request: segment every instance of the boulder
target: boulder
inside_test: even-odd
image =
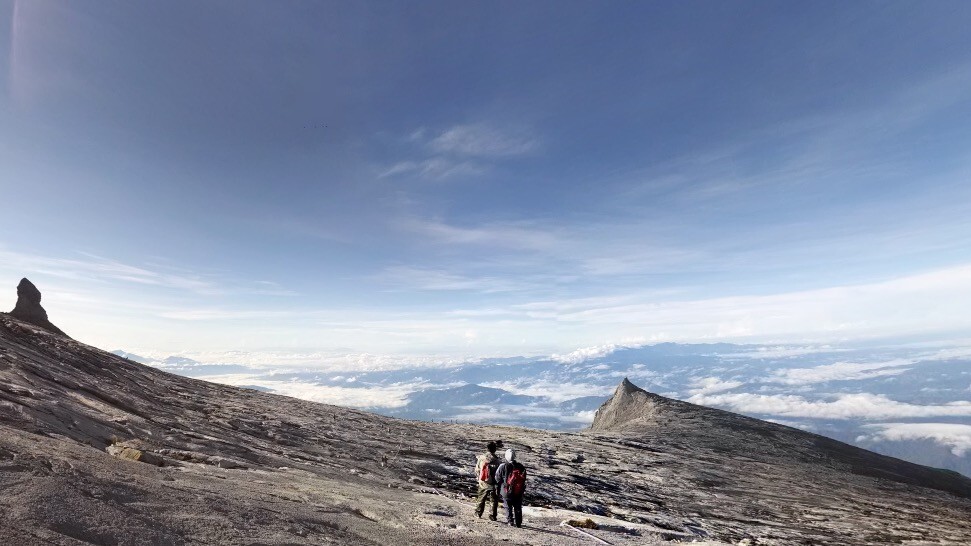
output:
[[[106,451],[111,455],[118,458],[141,462],[158,466],[164,466],[164,459],[158,455],[131,447],[116,444],[107,447]]]

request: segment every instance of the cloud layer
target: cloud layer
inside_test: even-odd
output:
[[[921,440],[929,439],[948,447],[955,456],[962,457],[971,450],[971,425],[948,423],[882,423],[866,426],[872,433],[859,436],[856,441],[863,442]]]
[[[706,394],[701,393],[687,398],[689,402],[704,405],[727,408],[735,412],[786,417],[795,417],[844,420],[853,419],[870,420],[939,417],[971,417],[971,401],[959,401],[938,405],[923,405],[904,403],[893,400],[884,395],[866,393],[837,395],[834,400],[824,400],[816,401],[795,395],[767,395],[750,393]]]

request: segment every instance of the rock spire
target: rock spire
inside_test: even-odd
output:
[[[10,313],[11,316],[20,320],[40,327],[53,333],[66,336],[66,334],[49,321],[47,313],[41,305],[41,293],[37,287],[30,281],[24,277],[17,286],[18,299],[14,309]]]
[[[666,399],[649,393],[633,384],[625,377],[616,389],[614,395],[601,406],[596,413],[590,429],[594,430],[605,431],[626,429],[635,426],[650,425],[655,419],[659,409],[659,404]]]

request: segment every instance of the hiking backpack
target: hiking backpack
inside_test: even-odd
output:
[[[498,459],[494,458],[482,465],[480,473],[479,480],[487,483],[490,485],[495,485],[495,474],[499,464]]]
[[[506,485],[508,494],[518,496],[523,494],[525,487],[526,475],[525,468],[520,465],[513,465],[512,470],[509,474],[506,480]]]

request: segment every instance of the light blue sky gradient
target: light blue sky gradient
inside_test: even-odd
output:
[[[81,339],[109,348],[164,352],[247,351],[484,355],[569,351],[580,346],[670,340],[736,339],[780,341],[944,333],[971,327],[971,4],[964,2],[636,2],[462,3],[448,2],[70,2],[0,1],[0,280],[12,308],[16,283],[24,274],[40,285],[54,322]]]

